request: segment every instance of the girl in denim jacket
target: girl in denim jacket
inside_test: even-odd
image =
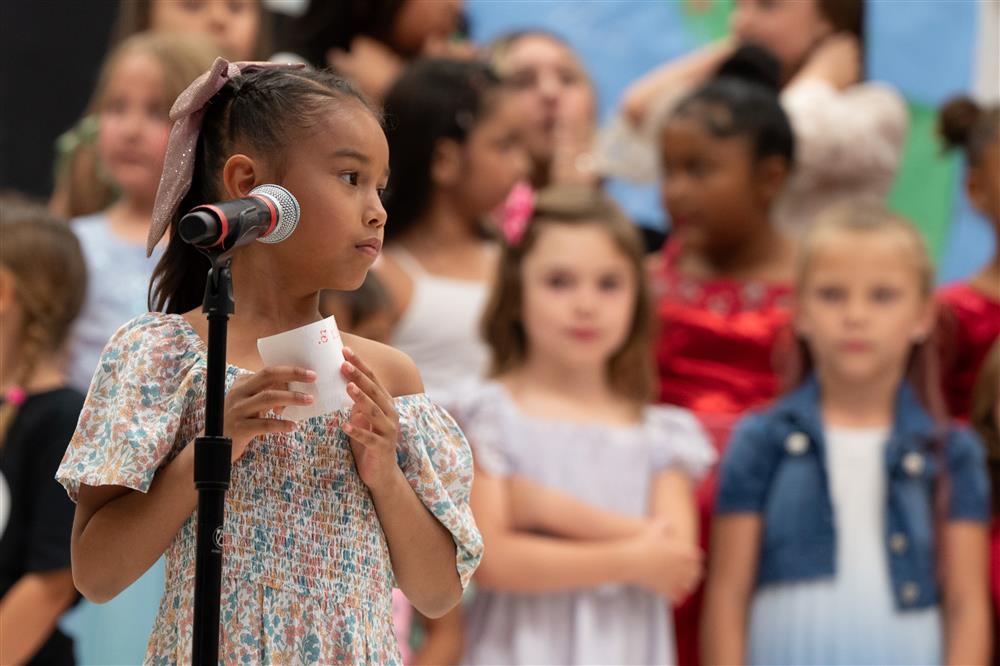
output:
[[[944,412],[933,367],[934,349],[928,340],[934,321],[932,266],[921,238],[911,224],[873,203],[853,203],[826,212],[804,238],[798,274],[795,325],[801,359],[798,386],[771,409],[746,417],[733,435],[721,467],[701,651],[706,663],[813,664],[865,663],[980,664],[988,661],[987,531],[989,491],[981,447],[967,431],[950,428],[930,415]]]

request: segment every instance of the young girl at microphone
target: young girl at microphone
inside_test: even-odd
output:
[[[949,425],[935,370],[933,268],[922,239],[911,223],[887,212],[879,203],[852,203],[822,214],[804,236],[798,268],[794,325],[800,351],[791,392],[770,409],[748,416],[736,429],[721,465],[702,633],[703,659],[708,664],[861,664],[912,663],[987,664],[990,633],[987,580],[987,522],[989,518],[989,490],[981,445],[966,431]]]
[[[203,429],[207,324],[200,311],[208,261],[175,233],[180,216],[198,203],[245,197],[257,185],[276,182],[292,192],[301,206],[301,220],[291,237],[275,245],[253,243],[234,252],[232,270],[237,309],[229,324],[225,434],[232,439],[232,481],[227,497],[221,606],[220,662],[226,663],[399,663],[390,607],[392,587],[399,586],[423,614],[438,617],[454,607],[483,550],[468,504],[472,470],[469,447],[453,420],[423,395],[420,376],[407,356],[382,345],[344,333],[349,408],[295,423],[281,417],[286,406],[310,404],[312,397],[289,389],[289,381],[317,381],[314,372],[300,367],[263,367],[256,339],[318,321],[320,290],[358,288],[379,251],[386,216],[380,200],[388,178],[388,149],[378,116],[348,84],[332,74],[258,63],[228,63],[221,59],[175,102],[167,157],[147,246],[149,252],[170,226],[170,240],[153,276],[151,312],[124,325],[106,347],[77,430],[57,476],[78,503],[73,538],[73,575],[82,594],[99,602],[113,597],[166,552],[167,583],[145,660],[155,662],[186,662],[191,656],[195,533],[192,441]]]
[[[713,461],[714,453],[693,415],[679,408],[650,406],[654,391],[649,294],[643,277],[643,247],[633,226],[611,202],[590,187],[567,187],[541,192],[527,228],[511,230],[483,322],[484,335],[492,351],[491,380],[469,389],[450,407],[469,434],[477,468],[471,503],[486,544],[486,555],[477,578],[478,592],[468,608],[465,664],[674,663],[668,601],[682,598],[700,580],[701,564],[692,486]]]

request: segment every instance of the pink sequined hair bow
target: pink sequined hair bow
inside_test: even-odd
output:
[[[501,233],[508,246],[519,246],[534,213],[535,203],[535,194],[533,189],[527,182],[520,182],[514,186],[501,208],[499,216]]]
[[[170,110],[169,117],[173,123],[169,137],[163,169],[154,204],[153,214],[146,247],[147,256],[151,256],[153,250],[165,233],[181,201],[190,188],[194,168],[195,154],[206,105],[225,85],[230,79],[252,71],[264,69],[301,69],[305,65],[264,62],[230,62],[221,57],[216,59],[211,69],[200,76],[179,95]]]

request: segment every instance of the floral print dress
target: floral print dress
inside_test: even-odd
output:
[[[294,432],[256,437],[234,466],[226,503],[221,614],[220,660],[224,663],[304,663],[393,664],[401,662],[393,630],[390,599],[394,581],[387,544],[369,492],[356,472],[348,438],[340,428],[349,413],[345,410],[302,421]],[[76,501],[80,485],[115,485],[147,492],[157,470],[174,457],[203,430],[206,346],[182,316],[148,313],[123,326],[108,343],[89,393],[77,429],[56,477]],[[468,504],[473,465],[468,444],[452,417],[421,394],[395,398],[401,428],[397,462],[423,504],[452,535],[456,545],[456,567],[464,588],[482,556],[482,542]],[[166,584],[145,660],[154,664],[187,663],[191,659],[196,531],[196,514],[190,515],[166,551]],[[229,366],[226,385],[249,371]]]

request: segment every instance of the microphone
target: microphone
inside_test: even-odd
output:
[[[227,251],[246,244],[254,240],[271,244],[280,242],[288,238],[296,228],[300,217],[299,204],[293,195],[283,187],[273,184],[265,184],[254,188],[246,198],[197,206],[180,219],[177,231],[182,240],[201,249],[212,249]]]

